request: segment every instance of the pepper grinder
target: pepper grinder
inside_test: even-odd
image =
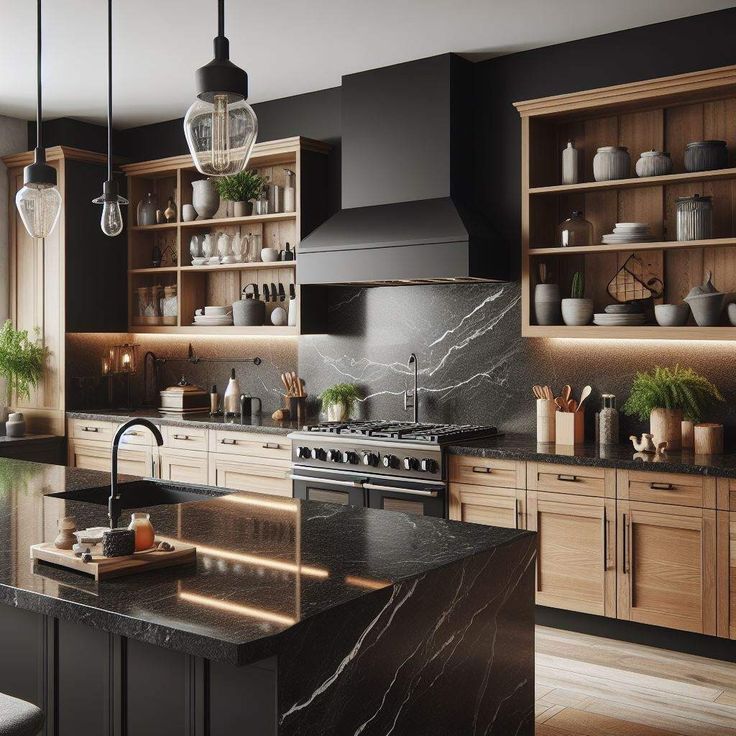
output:
[[[598,441],[600,445],[614,445],[619,443],[619,414],[616,405],[616,396],[612,394],[602,394],[602,407],[598,415]]]
[[[219,396],[217,392],[217,387],[214,383],[211,388],[210,397],[210,415],[214,416],[218,414],[219,406]]]

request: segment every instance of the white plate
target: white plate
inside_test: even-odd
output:
[[[633,229],[640,229],[645,228],[647,229],[651,226],[647,223],[635,222],[622,222],[618,223],[614,223],[616,228]]]

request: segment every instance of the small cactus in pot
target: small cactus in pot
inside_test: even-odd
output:
[[[584,273],[580,272],[576,272],[573,276],[570,293],[570,297],[562,300],[561,307],[563,320],[566,326],[583,326],[589,324],[592,320],[594,308],[593,300],[585,297],[585,280]]]

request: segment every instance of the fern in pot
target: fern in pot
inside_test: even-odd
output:
[[[233,202],[233,216],[242,217],[252,214],[252,200],[259,199],[265,184],[265,179],[254,170],[246,170],[230,176],[216,178],[215,186],[222,200]]]
[[[725,401],[717,387],[706,378],[696,373],[690,368],[682,368],[677,364],[674,368],[656,366],[652,372],[638,372],[633,382],[631,392],[622,410],[625,414],[638,417],[642,421],[649,421],[654,444],[667,440],[669,450],[680,450],[682,445],[682,420],[699,422],[707,411],[717,402]]]
[[[38,334],[35,340],[30,338],[27,330],[16,330],[11,321],[7,320],[0,331],[0,375],[6,380],[6,405],[0,408],[0,423],[3,435],[9,411],[14,396],[18,399],[29,399],[31,389],[36,388],[42,376],[46,359],[46,349],[38,342]]]
[[[347,421],[349,418],[355,402],[361,398],[358,388],[355,384],[345,383],[341,383],[333,386],[325,390],[320,396],[322,410],[327,416],[328,421],[334,422]]]
[[[583,272],[575,272],[572,281],[570,298],[562,299],[561,306],[563,320],[566,325],[571,326],[581,326],[589,324],[592,319],[594,310],[593,300],[584,297],[585,287],[585,281]]]

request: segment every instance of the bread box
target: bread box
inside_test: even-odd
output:
[[[165,413],[181,414],[196,413],[201,413],[209,411],[209,395],[203,388],[189,384],[183,377],[179,384],[160,391],[160,412]]]

